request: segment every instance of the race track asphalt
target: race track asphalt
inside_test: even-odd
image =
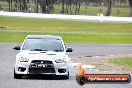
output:
[[[70,70],[70,79],[66,80],[62,79],[53,79],[52,77],[44,78],[32,78],[18,79],[14,79],[13,76],[13,72],[15,61],[15,55],[19,52],[12,49],[14,44],[15,45],[18,43],[0,43],[0,88],[81,88],[79,87],[84,88],[132,88],[132,83],[126,84],[98,84],[85,84],[84,86],[80,86],[80,85],[76,83],[75,77],[76,73],[76,69],[75,67],[71,67]],[[132,51],[132,45],[119,45],[121,44],[116,45],[96,44],[67,44],[67,46],[71,46],[73,49],[74,50],[73,53],[70,54],[71,57],[93,55],[105,55],[126,54],[130,54]]]
[[[83,56],[81,57],[90,56],[99,56],[114,55],[119,55],[128,54],[132,54],[132,44],[82,44],[78,43],[80,44],[67,44],[66,43],[67,47],[72,47],[74,51],[71,53],[70,54],[71,57],[80,57]]]

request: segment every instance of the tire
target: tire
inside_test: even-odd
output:
[[[16,74],[15,72],[15,68],[14,71],[14,79],[22,79],[22,74]]]
[[[63,78],[65,79],[69,79],[69,73],[68,71],[68,75],[64,75]]]
[[[56,78],[59,79],[69,79],[69,73],[68,71],[68,75],[56,75]]]

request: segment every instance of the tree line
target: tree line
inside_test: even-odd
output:
[[[80,7],[84,5],[87,10],[88,7],[86,6],[106,6],[107,8],[105,15],[108,16],[110,15],[112,11],[112,7],[115,6],[126,6],[126,3],[129,3],[130,11],[130,16],[132,16],[132,0],[1,0],[1,2],[3,2],[8,3],[9,11],[13,11],[28,12],[34,12],[38,13],[41,10],[42,13],[53,13],[54,11],[54,9],[55,5],[59,5],[61,10],[60,9],[60,13],[65,14],[72,14],[73,9],[74,7],[74,14],[80,14]],[[34,5],[34,8],[32,8],[32,5]]]

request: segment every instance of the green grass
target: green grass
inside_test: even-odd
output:
[[[25,38],[27,35],[32,34],[43,34],[54,35],[58,35],[62,37],[66,43],[92,43],[107,44],[132,44],[132,35],[120,35],[104,34],[75,34],[59,33],[54,33],[46,32],[48,33],[36,32],[0,32],[0,42],[22,42]]]
[[[110,59],[110,63],[111,63],[121,66],[125,68],[132,68],[132,57],[122,57],[120,58]]]
[[[45,34],[54,35],[58,35],[62,36],[65,42],[70,43],[94,43],[119,44],[132,44],[132,23],[119,23],[101,22],[97,22],[79,21],[68,20],[50,19],[46,19],[28,18],[14,17],[10,17],[0,16],[0,42],[22,42],[25,37],[29,34]],[[18,32],[18,31],[25,30],[21,32]],[[30,32],[25,32],[28,30]],[[37,31],[38,32],[33,32],[33,31]],[[12,31],[9,31],[10,30]]]
[[[65,20],[51,19],[47,19],[27,18],[14,17],[10,17],[0,16],[0,27],[3,27],[7,29],[10,29],[15,30],[13,29],[20,30],[42,30],[57,31],[57,30],[62,31],[76,31],[83,32],[81,31],[88,32],[106,32],[104,33],[109,32],[110,34],[110,32],[114,33],[119,32],[117,33],[122,32],[129,33],[131,32],[132,34],[132,23],[118,23],[102,22],[95,22],[79,21]]]

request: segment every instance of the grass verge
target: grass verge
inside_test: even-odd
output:
[[[110,59],[110,61],[109,62],[120,66],[125,68],[129,68],[132,69],[132,57],[122,57],[118,58]]]
[[[0,32],[0,42],[22,42],[25,38],[27,35],[34,34],[41,35],[39,34],[54,35],[58,35],[62,37],[66,43],[90,43],[105,44],[132,44],[132,34],[128,35],[121,35],[105,34],[78,34],[62,33],[54,33],[46,32],[48,33],[42,32]]]
[[[43,19],[31,18],[13,17],[0,16],[0,42],[22,42],[25,37],[30,34],[43,34],[54,35],[58,35],[62,36],[62,37],[66,43],[88,43],[113,44],[132,44],[132,23],[119,23],[101,22],[97,22],[79,21],[68,20],[50,19]],[[32,32],[35,31],[37,32]]]
[[[0,16],[0,27],[2,28],[14,30],[36,30],[57,31],[57,30],[62,31],[76,31],[83,32],[81,31],[88,32],[95,32],[99,33],[98,32],[102,33],[106,32],[104,33],[121,33],[119,32],[125,33],[129,33],[131,32],[132,34],[132,23],[120,23],[104,22],[96,22],[80,21],[66,20],[54,19],[50,19],[28,18],[18,17],[14,17]]]

